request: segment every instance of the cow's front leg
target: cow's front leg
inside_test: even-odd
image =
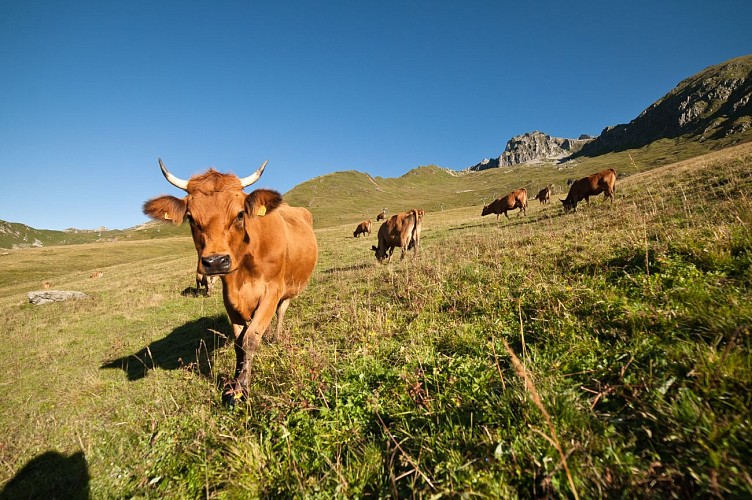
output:
[[[247,326],[242,337],[242,346],[241,346],[243,361],[240,366],[240,370],[237,377],[236,382],[242,392],[247,394],[250,385],[251,363],[261,341],[264,332],[268,329],[273,317],[279,300],[277,293],[267,293],[254,313],[251,321]]]
[[[245,352],[243,348],[243,342],[247,328],[247,324],[243,323],[244,324],[232,323],[234,338],[233,342],[236,356],[236,364],[232,382],[227,383],[223,392],[223,400],[226,404],[233,405],[243,397],[243,391],[238,382],[238,377],[245,363]]]
[[[236,357],[236,365],[234,374],[234,378],[237,379],[243,364],[245,356],[245,352],[243,349],[243,340],[247,324],[233,324],[234,342],[234,346]]]

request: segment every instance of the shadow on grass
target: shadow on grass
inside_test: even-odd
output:
[[[126,374],[129,381],[139,380],[146,376],[149,370],[157,368],[168,370],[173,370],[182,368],[195,369],[203,376],[211,377],[210,355],[216,350],[221,348],[227,343],[232,341],[232,330],[227,316],[225,314],[202,318],[185,324],[177,328],[164,338],[153,342],[136,353],[106,362],[99,368],[106,369],[122,369]]]
[[[76,499],[88,499],[90,495],[89,488],[90,475],[84,453],[80,451],[67,456],[54,451],[47,451],[31,460],[6,483],[0,494],[0,500],[26,498],[36,498],[53,499],[57,498]]]

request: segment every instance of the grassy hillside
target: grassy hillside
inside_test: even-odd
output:
[[[230,410],[222,405],[219,387],[235,366],[221,297],[196,298],[180,294],[192,284],[196,255],[189,237],[7,251],[0,256],[0,318],[3,323],[0,423],[3,497],[59,496],[191,498],[472,496],[513,498],[546,495],[567,497],[752,496],[752,344],[752,144],[648,170],[651,160],[635,155],[632,174],[618,181],[614,205],[598,200],[564,216],[558,204],[529,206],[528,216],[500,222],[480,217],[477,205],[426,213],[420,256],[379,266],[369,249],[376,237],[353,239],[350,221],[318,227],[320,260],[309,288],[287,310],[287,337],[275,344],[264,343],[256,359],[249,403]],[[46,278],[55,288],[85,291],[91,299],[34,307],[26,303],[25,294]],[[501,188],[502,171],[477,184],[476,195]],[[549,173],[541,165],[516,179],[536,183]],[[588,166],[577,165],[559,173],[562,180]],[[628,168],[628,159],[614,155],[612,161]],[[105,272],[100,279],[89,278],[93,269]],[[393,186],[375,178],[386,194]]]
[[[385,207],[390,214],[410,208],[420,207],[431,213],[462,207],[474,207],[479,214],[483,204],[514,189],[525,187],[532,198],[542,187],[552,183],[556,186],[556,193],[565,198],[567,188],[566,179],[576,179],[606,168],[613,168],[621,175],[630,175],[707,153],[729,143],[687,141],[683,139],[665,139],[639,149],[607,154],[592,158],[585,157],[560,164],[545,162],[484,170],[480,172],[452,172],[433,166],[419,167],[398,178],[371,177],[367,174],[353,171],[335,173],[313,179],[297,186],[285,194],[285,200],[292,205],[305,206],[313,212],[317,227],[328,227],[341,224],[355,225],[363,220],[370,219],[374,221],[377,214]],[[733,139],[743,141],[752,139],[752,130]]]
[[[126,240],[135,240],[170,237],[189,234],[187,229],[155,223],[148,223],[136,228],[124,230],[80,230],[72,229],[63,231],[36,229],[23,224],[0,221],[0,249],[26,248],[37,247],[46,247],[60,245],[73,245],[89,243],[109,243]]]

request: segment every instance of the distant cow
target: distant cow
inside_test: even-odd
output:
[[[171,221],[178,224],[188,220],[198,255],[198,270],[201,274],[222,276],[224,304],[233,329],[236,358],[235,379],[222,397],[233,404],[237,397],[247,394],[251,380],[251,361],[276,312],[277,318],[276,336],[280,334],[285,313],[291,301],[305,289],[317,261],[317,245],[312,215],[307,209],[286,205],[278,192],[266,189],[245,193],[242,189],[257,181],[263,172],[266,162],[254,173],[244,178],[210,169],[187,180],[180,179],[169,172],[159,160],[161,171],[168,181],[188,194],[183,198],[164,195],[146,202],[143,208],[145,214],[155,219]]]
[[[534,199],[535,199],[539,200],[540,204],[544,205],[549,203],[552,190],[551,186],[546,186],[538,192]]]
[[[496,214],[498,222],[499,215],[504,214],[509,219],[507,212],[516,208],[519,208],[518,216],[523,212],[526,216],[527,198],[527,193],[526,189],[522,188],[513,191],[506,196],[495,200],[490,204],[483,207],[481,215]]]
[[[103,276],[104,273],[101,271],[96,271],[90,275],[90,278],[93,279],[99,278]]]
[[[376,221],[385,220],[385,211],[380,212],[382,213],[377,214],[376,219]]]
[[[219,276],[213,275],[209,275],[198,272],[196,274],[196,292],[198,296],[202,294],[209,298]]]
[[[365,235],[366,234],[371,235],[371,227],[372,223],[369,219],[358,224],[353,234],[353,236],[357,238],[361,234]]]
[[[571,210],[576,212],[577,202],[584,200],[589,204],[589,197],[604,193],[604,199],[609,197],[613,204],[615,189],[616,171],[613,169],[608,169],[580,179],[572,183],[568,194],[565,200],[561,200],[565,212]]]
[[[384,261],[390,262],[393,251],[395,247],[400,247],[402,251],[401,256],[402,260],[407,250],[413,249],[415,257],[418,252],[419,242],[422,224],[422,217],[417,209],[413,209],[408,211],[399,213],[394,215],[384,222],[381,226],[378,233],[378,246],[372,246],[375,256],[379,262],[384,263]]]

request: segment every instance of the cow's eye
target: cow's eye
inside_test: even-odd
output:
[[[239,211],[236,218],[236,222],[241,223],[244,221],[244,217],[245,213],[244,211]]]

